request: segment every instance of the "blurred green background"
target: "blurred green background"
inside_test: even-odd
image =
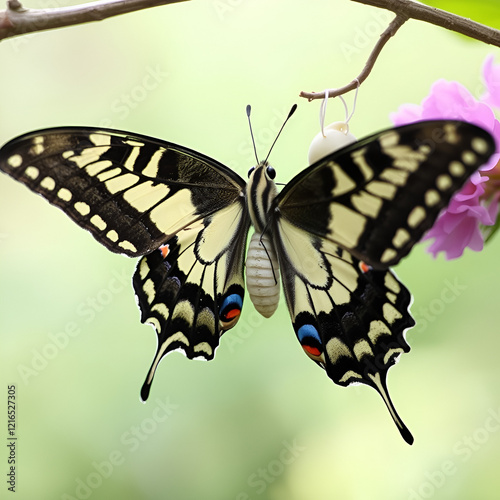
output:
[[[2,435],[6,436],[7,384],[17,385],[18,466],[17,499],[229,500],[498,499],[500,447],[500,405],[498,237],[481,253],[468,252],[458,261],[432,260],[420,244],[395,271],[415,296],[412,311],[419,324],[407,336],[413,349],[389,373],[389,388],[397,409],[416,438],[411,448],[402,440],[378,394],[366,386],[339,388],[301,352],[284,305],[269,321],[259,317],[248,300],[238,327],[225,335],[214,362],[191,361],[174,352],[161,363],[147,405],[139,402],[139,391],[157,345],[153,329],[140,323],[131,283],[135,261],[108,252],[58,210],[7,177],[0,176],[0,303]],[[197,0],[132,14],[96,23],[20,37],[1,42],[0,142],[34,129],[63,125],[107,126],[155,136],[193,148],[226,163],[244,176],[254,161],[244,108],[251,102],[258,152],[264,157],[289,107],[296,101],[300,106],[271,155],[279,180],[285,182],[306,166],[308,145],[318,130],[319,103],[298,99],[298,92],[343,86],[357,75],[391,14],[345,0],[316,0],[311,3],[256,0]],[[462,81],[476,97],[484,91],[479,71],[485,56],[499,50],[412,20],[390,41],[360,92],[351,130],[358,138],[390,125],[388,115],[404,102],[419,103],[437,78]],[[337,99],[328,103],[327,122],[343,119],[343,107]],[[53,7],[59,2],[29,0],[27,7]],[[8,449],[4,448],[0,460],[5,475]],[[2,481],[0,497],[7,497],[7,484]],[[474,17],[473,2],[467,15]]]

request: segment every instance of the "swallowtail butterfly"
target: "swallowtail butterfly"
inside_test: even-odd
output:
[[[274,182],[275,172],[265,159],[250,170],[248,182],[223,164],[196,151],[158,139],[121,131],[80,127],[53,128],[25,134],[7,143],[0,151],[0,169],[56,205],[112,252],[140,258],[133,279],[142,321],[152,324],[158,335],[157,351],[140,395],[146,401],[158,362],[172,350],[182,350],[188,358],[212,359],[222,334],[236,325],[243,306],[245,286],[245,253],[247,288],[258,311],[269,317],[277,307],[279,292],[279,271],[293,327],[303,350],[338,384],[364,383],[379,391],[405,441],[412,444],[413,438],[393,407],[386,385],[386,373],[401,353],[410,351],[403,333],[415,323],[408,310],[411,296],[389,268],[399,262],[430,227],[443,207],[476,169],[486,162],[494,151],[494,141],[488,133],[474,125],[456,121],[425,121],[383,131],[336,151],[303,170],[278,193]],[[246,253],[247,237],[251,224],[256,229]]]

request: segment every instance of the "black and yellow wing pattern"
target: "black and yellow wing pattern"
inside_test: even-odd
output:
[[[388,130],[359,141],[317,162],[289,182],[275,200],[273,227],[287,303],[298,340],[309,357],[323,367],[334,382],[341,385],[360,382],[373,387],[380,393],[405,440],[411,443],[414,439],[393,408],[386,386],[386,373],[401,354],[410,350],[404,336],[405,331],[415,323],[408,310],[411,300],[409,292],[389,268],[406,255],[432,225],[439,213],[475,170],[485,163],[494,151],[494,142],[488,133],[468,123],[445,121],[426,121]]]
[[[245,289],[244,270],[247,236],[251,224],[262,228],[274,248],[266,249],[266,255],[276,254],[281,270],[283,287],[295,333],[305,352],[340,386],[360,381],[375,388],[382,396],[404,439],[411,443],[413,438],[393,407],[386,386],[387,372],[401,354],[410,350],[403,333],[415,323],[408,311],[412,296],[390,269],[410,251],[467,178],[489,158],[496,148],[492,137],[480,128],[467,123],[443,120],[416,123],[375,134],[329,155],[300,173],[277,194],[273,180],[275,173],[265,160],[258,165],[247,183],[223,164],[195,151],[154,138],[113,130],[73,127],[40,130],[14,139],[0,149],[0,169],[61,209],[111,251],[140,258],[132,281],[143,321],[152,324],[158,335],[157,351],[140,394],[146,401],[157,365],[170,350],[181,350],[190,358],[212,359],[222,334],[236,325],[242,309]]]
[[[132,279],[142,314],[141,320],[153,325],[158,335],[157,352],[141,392],[142,400],[146,400],[156,367],[161,358],[171,350],[180,349],[190,358],[200,356],[211,360],[222,333],[236,324],[242,307],[244,294],[244,251],[250,222],[247,208],[240,194],[246,184],[236,173],[212,159],[186,148],[148,137],[111,130],[80,128],[55,128],[24,135],[6,144],[0,152],[0,168],[61,209],[111,251],[134,257],[143,256]]]
[[[141,392],[141,399],[147,399],[156,368],[162,357],[172,350],[180,349],[189,358],[202,357],[208,360],[213,358],[221,335],[235,325],[239,318],[243,304],[244,290],[243,268],[249,221],[243,204],[237,202],[183,229],[158,249],[140,259],[133,280],[139,306],[142,312],[141,320],[153,325],[159,336],[157,352]]]

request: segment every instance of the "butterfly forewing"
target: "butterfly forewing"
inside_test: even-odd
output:
[[[94,237],[111,251],[136,256],[151,252],[184,227],[234,202],[245,184],[237,174],[214,160],[189,149],[148,137],[118,131],[81,128],[75,127],[42,130],[16,138],[2,148],[0,165],[1,169],[47,199],[51,203],[59,207],[78,224],[91,232]]]
[[[451,197],[465,182],[494,152],[494,142],[487,132],[471,124],[453,121],[427,121],[391,129],[364,139],[326,157],[302,172],[286,186],[277,199],[280,215],[309,232],[328,239],[346,249],[360,259],[377,268],[384,268],[397,263],[433,224],[441,209],[447,205]]]
[[[184,352],[188,358],[201,357],[212,360],[221,334],[234,326],[239,318],[243,302],[244,292],[243,266],[249,222],[246,206],[242,200],[184,229],[158,249],[140,260],[133,278],[133,282],[142,315],[140,320],[152,324],[158,335],[157,352],[141,392],[142,400],[147,399],[154,374],[159,361],[170,351],[178,349]]]

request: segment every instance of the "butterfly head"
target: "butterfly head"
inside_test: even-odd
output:
[[[257,166],[253,166],[248,170],[249,183],[251,182],[256,171],[259,169],[264,172],[264,176],[265,176],[268,182],[273,181],[276,176],[276,170],[266,161],[262,161]],[[262,176],[261,172],[258,176]]]

